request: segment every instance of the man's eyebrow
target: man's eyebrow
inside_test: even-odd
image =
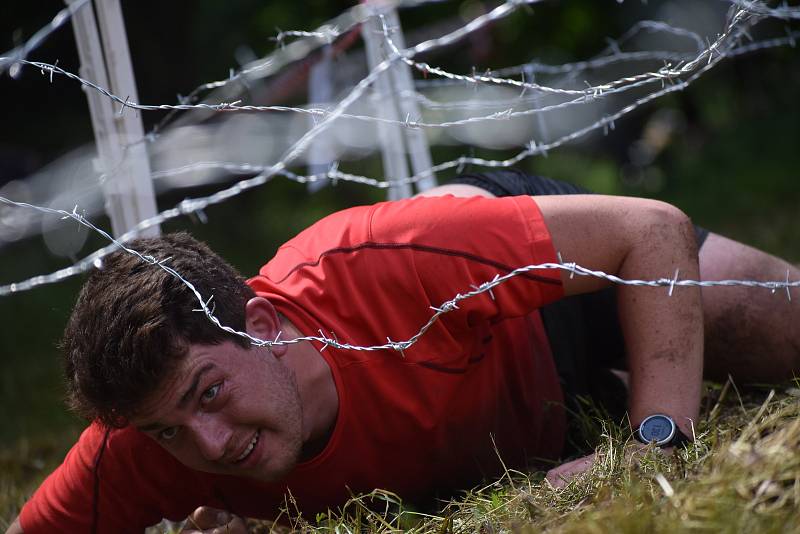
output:
[[[195,374],[190,387],[181,397],[178,403],[178,408],[183,408],[194,395],[198,387],[200,380],[204,374],[215,367],[213,363],[207,363],[200,368]]]

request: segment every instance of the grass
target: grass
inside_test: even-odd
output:
[[[43,435],[35,439],[19,438],[12,446],[0,448],[0,532],[4,532],[17,515],[22,505],[44,479],[62,460],[68,449],[77,439],[80,429],[76,427],[57,435]]]
[[[432,513],[412,509],[390,492],[378,491],[352,498],[344,507],[312,518],[300,516],[289,502],[283,513],[283,524],[249,520],[250,532],[379,533],[404,531],[435,534],[478,532],[485,534],[508,532],[606,533],[656,533],[707,532],[800,533],[800,390],[794,385],[771,389],[750,390],[743,395],[729,384],[723,387],[709,385],[695,444],[666,455],[654,448],[631,456],[630,437],[621,426],[599,416],[597,411],[587,411],[582,422],[586,434],[599,436],[598,459],[592,470],[561,488],[554,488],[543,480],[544,473],[507,472],[501,479],[476,488],[449,502],[440,503]],[[0,456],[0,531],[5,529],[31,491],[58,461],[75,434],[56,439],[34,443],[23,440]],[[149,532],[177,532],[174,527],[161,526]]]
[[[501,480],[470,492],[461,499],[446,503],[438,515],[426,515],[404,510],[389,495],[384,497],[397,509],[391,514],[371,511],[363,497],[352,500],[345,508],[345,512],[318,518],[316,522],[296,521],[296,529],[317,532],[386,532],[400,530],[430,533],[469,532],[558,532],[563,533],[624,532],[800,532],[800,390],[789,388],[778,394],[750,394],[744,399],[729,387],[711,391],[709,399],[715,398],[698,429],[698,443],[669,455],[652,449],[637,457],[629,455],[628,438],[621,428],[606,421],[598,421],[607,430],[599,447],[599,460],[590,472],[558,490],[542,480],[542,474],[507,473]],[[268,531],[263,522],[258,528]]]
[[[283,513],[288,526],[262,521],[249,521],[250,532],[379,533],[404,531],[429,534],[467,533],[534,532],[581,533],[656,533],[672,534],[685,532],[742,533],[800,533],[800,390],[795,385],[772,389],[751,390],[743,395],[729,384],[722,387],[711,385],[705,397],[705,414],[697,426],[697,443],[665,455],[655,448],[632,456],[628,431],[606,419],[584,420],[586,431],[599,433],[598,460],[591,471],[557,490],[543,480],[543,473],[508,472],[499,480],[465,493],[461,498],[441,504],[435,513],[425,513],[408,508],[396,495],[380,491],[355,497],[340,509],[308,519],[292,511],[291,501]]]

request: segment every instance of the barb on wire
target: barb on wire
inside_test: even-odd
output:
[[[489,73],[482,75],[475,74],[471,75],[456,74],[428,64],[414,61],[405,50],[400,50],[392,40],[390,28],[383,24],[385,40],[391,49],[393,54],[411,67],[427,75],[434,74],[455,81],[473,84],[485,83],[499,85],[505,85],[558,95],[575,96],[583,96],[590,99],[595,99],[605,95],[616,88],[629,84],[636,83],[646,80],[653,82],[657,81],[672,80],[696,70],[702,61],[706,59],[710,62],[741,23],[749,17],[749,13],[740,8],[733,17],[723,33],[719,35],[715,41],[701,50],[695,58],[674,69],[669,64],[657,71],[622,77],[616,80],[602,84],[594,85],[587,84],[587,88],[578,90],[553,87],[515,79],[496,76]]]
[[[493,289],[515,277],[536,270],[564,270],[574,275],[601,278],[616,284],[640,287],[668,287],[670,296],[676,287],[692,287],[739,286],[772,290],[785,289],[791,299],[790,288],[800,287],[800,281],[790,281],[788,271],[786,281],[726,280],[715,281],[679,280],[677,270],[674,277],[651,280],[625,279],[597,270],[588,269],[574,263],[552,262],[522,266],[503,275],[495,275],[492,279],[473,286],[471,291],[456,294],[453,298],[438,305],[428,305],[434,312],[425,324],[409,339],[402,341],[387,339],[386,343],[375,345],[356,345],[341,341],[334,335],[328,337],[320,329],[319,336],[302,336],[292,339],[280,339],[281,334],[270,340],[261,339],[223,324],[214,314],[213,295],[206,297],[201,294],[192,283],[167,264],[170,258],[158,258],[143,254],[129,247],[92,223],[79,213],[77,206],[71,211],[43,207],[11,200],[0,197],[0,202],[61,216],[65,219],[69,218],[96,232],[112,243],[114,247],[136,256],[142,261],[156,268],[160,268],[183,283],[194,295],[199,305],[194,311],[203,313],[217,327],[229,333],[248,339],[252,345],[269,347],[294,344],[305,341],[315,341],[323,344],[323,349],[329,346],[343,350],[367,351],[390,350],[403,353],[417,342],[442,315],[458,310],[458,303],[485,293],[494,299]]]
[[[238,169],[241,173],[260,172],[257,176],[239,182],[208,197],[185,200],[175,207],[141,222],[130,232],[122,236],[121,240],[129,239],[146,228],[178,216],[188,214],[237,195],[242,192],[267,182],[272,177],[278,175],[303,183],[328,178],[384,188],[402,183],[414,183],[435,173],[468,165],[474,165],[492,168],[505,168],[510,167],[529,157],[536,155],[545,155],[548,151],[609,125],[644,104],[672,92],[682,90],[713,67],[726,56],[721,54],[712,57],[712,61],[706,64],[691,76],[682,82],[667,86],[636,101],[613,114],[604,117],[594,123],[551,142],[538,144],[531,140],[521,152],[505,160],[489,160],[472,156],[464,156],[442,163],[402,180],[383,180],[345,173],[333,167],[325,174],[302,176],[288,170],[285,158],[274,165],[267,167],[250,166],[244,164]],[[47,275],[39,275],[14,284],[16,290],[29,289],[44,284],[57,282],[91,268],[93,262],[113,251],[115,247],[107,247],[93,253],[74,265]],[[229,170],[236,168],[236,164],[211,162],[200,162],[197,168],[223,167]],[[0,286],[0,295],[8,293],[11,285]],[[187,172],[194,169],[191,165],[180,168],[178,172]],[[343,102],[338,109],[346,107],[349,103]],[[321,125],[317,125],[310,133]]]
[[[586,99],[587,88],[576,92],[579,97],[559,103],[529,109],[513,111],[513,106],[538,100],[536,96],[524,97],[512,100],[481,103],[473,101],[461,102],[437,103],[417,92],[412,95],[427,109],[454,109],[509,106],[505,109],[488,114],[448,121],[430,122],[420,120],[406,121],[368,115],[341,113],[340,118],[360,121],[391,124],[410,128],[443,129],[490,121],[500,121],[559,110],[570,106],[590,103],[592,99]],[[311,115],[315,117],[326,117],[329,113],[328,109],[309,107],[241,105],[240,101],[214,104],[170,104],[148,105],[131,102],[129,98],[124,99],[102,87],[75,74],[49,63],[20,60],[19,64],[29,65],[40,69],[43,74],[49,74],[51,81],[54,71],[101,93],[121,105],[120,114],[125,107],[140,110],[184,110],[199,109],[215,111],[285,112]],[[790,44],[800,37],[800,31],[792,31],[785,37],[769,39],[732,48],[723,52],[726,57],[732,57],[756,51]],[[575,63],[576,68],[586,68],[590,64],[597,66],[605,64],[610,60],[667,58],[684,62],[690,60],[691,56],[662,52],[655,53],[644,52],[602,58],[596,62]],[[622,93],[653,82],[662,81],[663,77],[649,77],[601,92],[605,96]]]
[[[643,31],[670,33],[674,35],[687,37],[695,42],[697,54],[706,47],[706,43],[700,35],[687,29],[673,26],[661,21],[645,20],[636,23],[620,37],[610,41],[607,49],[594,58],[582,61],[557,65],[549,65],[538,62],[531,62],[521,65],[498,69],[493,72],[498,76],[512,76],[527,72],[533,74],[573,74],[587,70],[601,68],[616,63],[626,61],[641,61],[652,60],[682,62],[691,59],[691,54],[671,51],[622,51],[621,46]]]
[[[17,64],[22,60],[26,59],[30,53],[41,45],[53,33],[66,23],[79,10],[89,3],[89,0],[79,0],[69,3],[65,8],[58,12],[49,24],[40,29],[23,44],[3,54],[0,58],[0,74],[2,74],[6,69],[14,69]],[[10,71],[11,76],[15,77],[16,73],[12,70]]]
[[[119,115],[127,108],[145,111],[170,110],[189,110],[198,109],[219,112],[241,111],[248,112],[291,112],[325,118],[332,113],[326,109],[312,107],[308,108],[273,105],[244,105],[239,101],[210,104],[206,103],[192,104],[170,104],[148,105],[131,101],[129,97],[123,98],[92,82],[52,64],[22,60],[18,63],[39,68],[43,75],[57,73],[79,82],[84,86],[97,91],[106,96],[120,105]],[[448,121],[435,122],[400,120],[369,115],[341,113],[338,118],[377,123],[386,123],[412,129],[442,129],[489,121],[503,121],[513,118],[549,112],[574,105],[590,103],[592,99],[587,99],[585,90],[575,92],[580,95],[575,99],[543,107],[517,111],[509,108],[489,114]],[[647,78],[606,91],[603,95],[617,94],[660,80],[655,78]]]
[[[532,140],[527,143],[525,149],[513,157],[505,160],[488,160],[481,158],[463,156],[454,160],[440,164],[403,180],[382,180],[344,173],[335,168],[317,175],[301,176],[288,170],[287,166],[324,127],[337,117],[344,116],[346,108],[371,84],[374,79],[400,57],[395,55],[376,67],[334,110],[326,115],[323,121],[310,130],[278,163],[267,167],[215,162],[200,162],[196,168],[220,166],[229,170],[237,165],[240,173],[259,172],[257,176],[239,182],[208,197],[185,200],[178,205],[138,224],[136,228],[120,239],[127,239],[144,229],[177,216],[200,212],[210,204],[223,201],[253,187],[263,184],[274,176],[279,175],[301,182],[314,181],[324,178],[356,182],[377,187],[385,187],[400,183],[412,183],[439,171],[470,164],[488,167],[509,167],[530,156],[547,153],[547,151],[598,129],[612,126],[617,119],[649,101],[673,91],[682,90],[733,50],[738,50],[730,44],[725,47],[717,46],[716,53],[707,53],[708,62],[683,82],[667,86],[586,127],[547,144],[538,144]],[[487,23],[511,12],[514,5],[503,4],[491,12],[476,19],[466,26],[437,39],[432,39],[402,52],[409,58],[420,52],[451,43]],[[116,247],[105,247],[72,266],[49,275],[36,276],[23,282],[0,287],[7,294],[12,286],[18,291],[61,280],[86,270]],[[726,32],[715,43],[721,43],[744,18],[739,11],[731,21]],[[746,32],[746,27],[738,27],[730,41],[735,43],[737,37]],[[187,172],[193,166],[187,166],[174,172]],[[695,60],[699,66],[702,53]],[[158,171],[165,174],[171,171]]]
[[[729,0],[734,5],[750,13],[786,20],[795,19],[800,19],[800,7],[796,6],[790,6],[784,2],[780,7],[771,8],[762,1],[746,0]]]
[[[369,86],[398,60],[399,56],[393,55],[376,65],[324,119],[300,138],[283,156],[280,163],[283,169],[287,163],[291,163],[310,145],[311,141],[323,132],[351,105],[360,98]],[[500,19],[510,14],[522,4],[538,3],[543,0],[517,0],[502,4],[485,14],[479,16],[469,22],[464,26],[453,31],[443,36],[424,41],[406,50],[409,57],[451,44],[459,40],[490,23]]]
[[[214,104],[202,103],[190,104],[190,97],[179,97],[179,104],[159,104],[153,105],[138,103],[122,97],[97,84],[78,75],[52,64],[24,60],[20,60],[19,63],[39,68],[43,74],[47,72],[51,76],[55,72],[77,82],[102,94],[120,105],[122,109],[131,108],[142,111],[172,111],[203,110],[219,112],[241,111],[246,112],[293,112],[323,117],[329,120],[331,112],[323,109],[282,106],[269,106],[243,105],[240,101],[232,102],[222,102]],[[489,14],[479,17],[466,26],[447,35],[421,43],[413,48],[413,54],[446,45],[461,38],[469,32],[473,31],[491,21],[506,15],[511,11],[505,3]],[[385,119],[360,115],[349,115],[342,112],[335,115],[347,118],[380,122],[390,121],[410,128],[422,127],[418,124],[405,121],[392,121]],[[396,58],[391,58],[376,67],[377,72],[370,73],[364,86],[368,86],[381,73],[387,69]],[[244,71],[223,82],[214,82],[201,86],[206,89],[223,85],[246,72]],[[534,3],[543,0],[526,0],[521,3]],[[322,32],[292,32],[299,33],[317,34]],[[487,117],[486,120],[493,120],[499,117]],[[425,125],[429,127],[439,127],[439,125]],[[362,88],[358,94],[364,93]],[[452,123],[442,127],[452,126]]]
[[[321,27],[316,31],[303,31],[293,30],[283,31],[278,28],[278,34],[272,39],[277,42],[280,47],[284,46],[287,38],[294,37],[304,38],[309,37],[318,39],[323,42],[329,44],[333,42],[341,33],[335,25],[333,26],[326,25]]]
[[[585,99],[579,98],[557,104],[527,110],[508,113],[509,109],[521,104],[532,104],[538,102],[539,97],[533,95],[499,100],[493,99],[487,102],[474,100],[443,102],[437,102],[418,92],[405,90],[398,93],[402,98],[414,98],[421,106],[431,110],[492,109],[505,108],[488,115],[472,117],[460,120],[436,122],[415,121],[413,126],[424,128],[445,128],[464,125],[485,120],[500,120],[551,111],[572,105],[587,103]],[[666,51],[632,51],[600,56],[589,60],[559,65],[547,65],[535,62],[493,71],[495,75],[509,76],[524,72],[533,73],[556,74],[572,73],[604,67],[614,63],[629,61],[668,61],[674,63],[684,63],[696,56],[691,54]],[[726,51],[726,57],[734,57],[766,49],[790,45],[800,38],[800,31],[791,31],[784,37],[763,40],[745,45],[739,45]],[[402,126],[408,126],[408,122],[364,115],[342,114],[341,118],[375,122],[382,122]],[[279,107],[272,107],[268,111],[289,111],[317,116],[325,116],[327,109]],[[449,82],[448,79],[415,80],[418,87],[436,86],[441,82]],[[645,81],[621,87],[605,94],[614,94],[639,87],[649,82]],[[696,36],[693,32],[663,24],[677,34],[684,32]],[[660,23],[653,21],[643,21],[655,26]]]
[[[429,123],[422,121],[401,121],[377,117],[340,113],[342,118],[379,122],[388,122],[408,128],[446,128],[484,121],[493,121],[550,111],[571,105],[591,102],[595,98],[638,87],[644,84],[672,79],[689,72],[697,66],[701,58],[720,52],[720,45],[729,35],[732,28],[736,26],[737,20],[745,14],[745,10],[739,10],[725,32],[711,45],[701,50],[694,59],[685,61],[680,69],[663,68],[658,71],[627,77],[579,90],[550,88],[537,84],[494,76],[466,76],[449,73],[442,69],[410,60],[408,56],[413,54],[398,49],[389,36],[391,32],[384,22],[383,28],[387,43],[396,55],[416,68],[440,74],[451,80],[468,80],[472,83],[496,83],[509,84],[527,89],[532,88],[563,95],[570,95],[584,98],[539,109],[516,111],[509,109],[487,115],[437,123]],[[323,109],[284,106],[263,106],[243,105],[239,102],[204,103],[194,104],[188,103],[186,98],[181,98],[182,103],[170,104],[148,105],[132,102],[128,98],[124,99],[88,80],[49,63],[22,61],[17,64],[28,64],[49,72],[51,80],[55,71],[101,93],[121,105],[121,112],[127,107],[148,111],[157,110],[182,110],[199,109],[219,112],[248,111],[293,112],[325,117],[328,112]],[[692,32],[654,21],[642,21],[619,39],[623,42],[642,29],[666,31],[676,34],[689,36],[696,40],[698,36]],[[335,35],[337,30],[331,26],[324,26],[315,32],[291,32],[292,34],[315,35]],[[601,62],[613,61],[613,57],[600,58]],[[793,43],[795,35],[789,35],[788,39]],[[411,49],[415,50],[420,46],[437,40],[432,40]],[[232,78],[243,75],[244,70]],[[612,52],[619,52],[612,46]]]
[[[240,182],[211,196],[200,199],[187,199],[174,208],[160,213],[137,224],[135,228],[120,237],[120,241],[128,239],[144,229],[174,217],[201,209],[210,203],[219,202],[237,195],[243,191],[264,183],[279,173],[289,172],[286,168],[307,146],[318,135],[337,117],[365,91],[375,78],[392,65],[396,58],[390,58],[375,67],[371,73],[359,83],[347,97],[322,121],[318,123],[308,132],[275,164],[257,176]],[[116,246],[108,246],[93,253],[83,260],[71,266],[47,275],[41,275],[30,278],[22,282],[0,286],[0,296],[14,292],[31,289],[40,285],[57,282],[85,271],[107,254],[115,250]],[[438,46],[445,46],[494,21],[514,11],[515,5],[503,4],[490,12],[474,19],[465,26],[441,37],[422,42],[414,47],[415,53],[427,51]],[[7,199],[0,198],[7,203],[13,203]],[[529,0],[533,2],[542,0]]]

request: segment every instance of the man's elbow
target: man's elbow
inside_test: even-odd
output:
[[[17,517],[14,521],[9,527],[6,532],[6,534],[23,534],[23,530],[19,521],[19,517]]]
[[[641,226],[640,239],[653,244],[659,244],[684,245],[696,254],[696,241],[693,224],[689,216],[678,208],[665,202],[654,200],[648,200],[646,211],[646,224]]]

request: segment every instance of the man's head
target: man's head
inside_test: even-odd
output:
[[[227,340],[245,349],[250,345],[246,339],[226,333],[211,323],[204,313],[193,311],[200,307],[195,296],[185,284],[159,267],[148,264],[128,252],[118,251],[104,258],[102,268],[93,272],[83,287],[69,321],[62,341],[69,402],[72,408],[89,419],[98,419],[109,426],[122,426],[187,355],[190,345],[217,345]],[[158,238],[133,240],[128,246],[141,253],[162,260],[194,285],[205,298],[214,296],[209,305],[223,324],[240,331],[245,330],[245,306],[254,294],[235,270],[206,246],[183,232]]]

